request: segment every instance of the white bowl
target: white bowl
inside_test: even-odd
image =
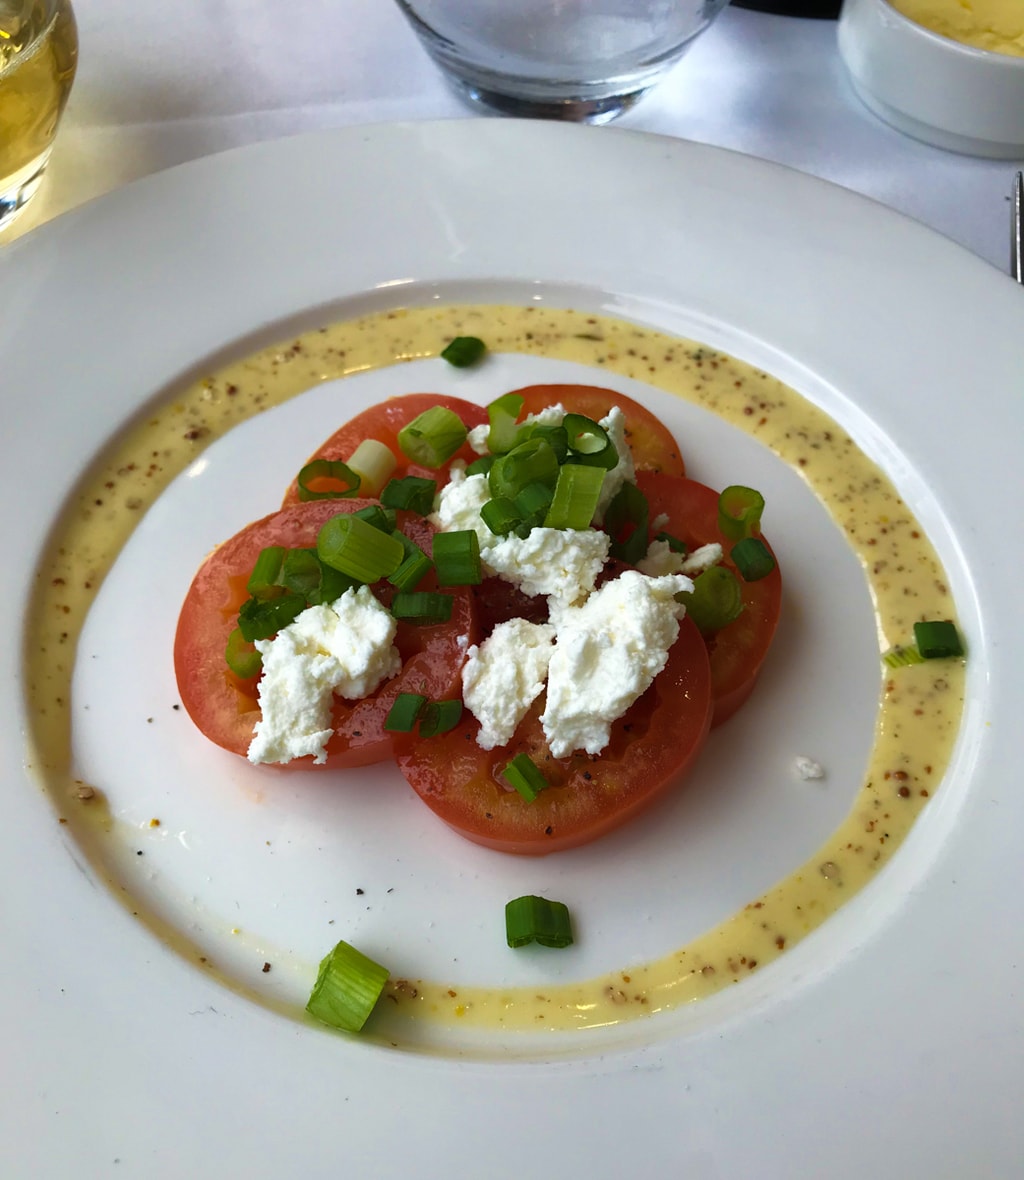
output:
[[[885,0],[845,0],[838,23],[838,49],[858,96],[874,113],[901,131],[926,142],[957,152],[1002,159],[1024,159],[1024,58],[973,48],[935,33],[900,14]]]

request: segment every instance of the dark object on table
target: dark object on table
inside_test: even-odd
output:
[[[732,0],[732,6],[781,15],[820,19],[837,19],[843,0]]]

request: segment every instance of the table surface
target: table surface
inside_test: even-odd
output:
[[[136,0],[75,0],[81,45],[78,77],[56,143],[46,183],[33,205],[0,238],[0,245],[98,195],[158,170],[231,147],[314,129],[400,120],[480,117],[451,92],[398,11],[389,0],[307,0],[287,8],[287,26],[280,21],[281,6],[262,0],[179,0],[173,5],[138,4]],[[934,228],[1006,271],[1009,258],[1009,196],[1018,161],[994,161],[953,154],[910,139],[881,122],[858,102],[837,53],[835,22],[798,19],[729,8],[653,92],[614,125],[708,143],[779,162],[863,193]]]

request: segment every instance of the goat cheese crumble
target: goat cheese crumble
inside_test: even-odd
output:
[[[333,604],[308,607],[272,639],[256,641],[255,646],[262,656],[263,672],[258,689],[261,718],[256,724],[247,755],[251,763],[284,763],[311,754],[317,764],[326,761],[326,744],[332,735],[331,718],[334,694],[350,700],[366,697],[401,669],[401,655],[394,645],[397,623],[388,610],[380,604],[367,585],[348,590]]]

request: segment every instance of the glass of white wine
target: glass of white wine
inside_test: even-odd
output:
[[[39,187],[76,71],[78,42],[77,30],[70,0],[0,0],[0,232],[22,211]]]

